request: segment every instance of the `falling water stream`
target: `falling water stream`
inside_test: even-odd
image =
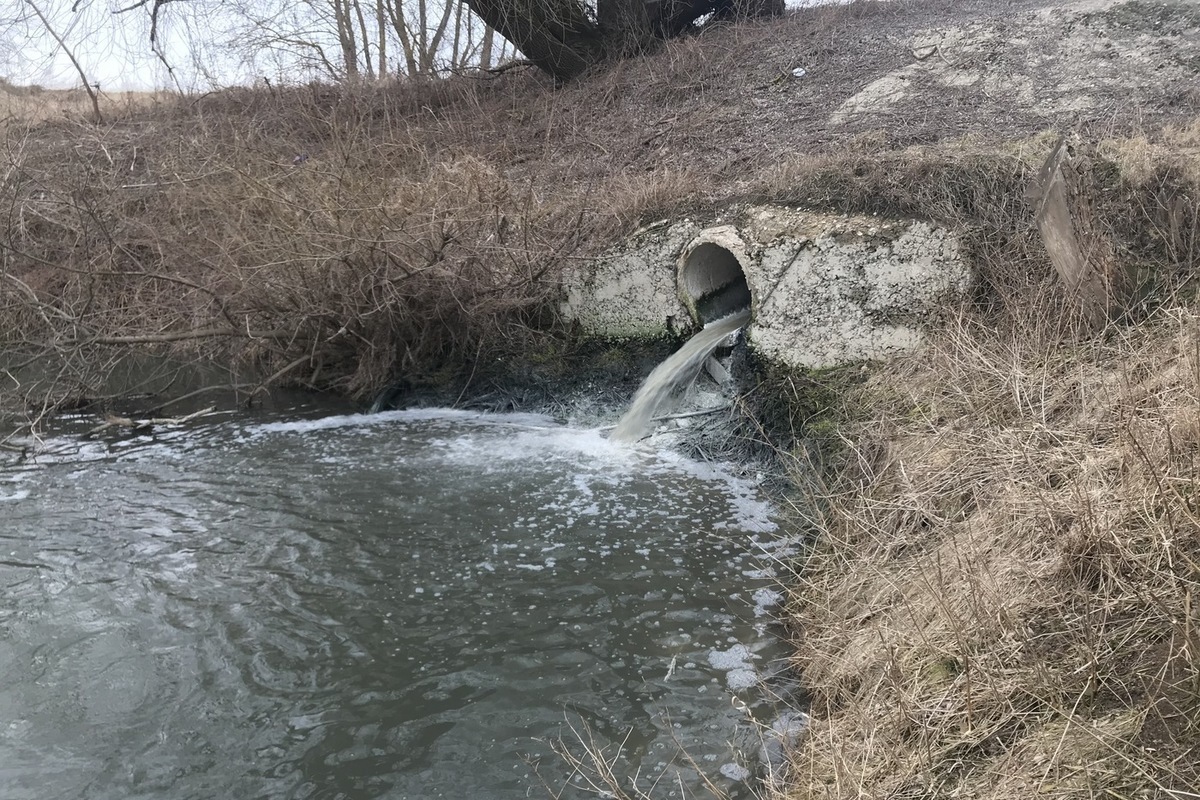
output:
[[[750,311],[746,309],[709,323],[672,355],[655,368],[639,388],[628,410],[610,435],[616,441],[635,442],[647,435],[654,417],[673,392],[695,378],[705,361],[730,335],[744,326],[750,319]]]
[[[508,798],[596,796],[551,745],[582,756],[581,737],[605,751],[620,779],[656,796],[695,795],[705,779],[744,794],[756,741],[749,714],[768,721],[774,712],[763,682],[785,656],[769,628],[773,559],[787,548],[754,484],[724,468],[610,441],[597,431],[566,428],[547,418],[433,410],[317,418],[214,416],[202,423],[97,440],[64,423],[29,461],[0,469],[0,800],[244,798]]]

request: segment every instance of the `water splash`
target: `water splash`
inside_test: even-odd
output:
[[[732,314],[708,324],[679,350],[668,358],[649,375],[636,394],[629,409],[624,415],[610,435],[611,440],[626,442],[636,442],[647,434],[653,417],[672,392],[695,377],[703,363],[727,336],[744,326],[750,319],[749,309]]]

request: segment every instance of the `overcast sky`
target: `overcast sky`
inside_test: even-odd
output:
[[[228,48],[232,15],[220,12],[214,0],[189,0],[164,6],[160,14],[158,36],[162,59],[153,53],[149,41],[150,19],[146,6],[118,14],[113,12],[135,1],[81,0],[78,12],[70,10],[75,0],[34,0],[57,34],[69,45],[91,80],[107,91],[177,88],[192,90],[249,82],[265,75],[278,78],[286,66],[268,63],[246,64]],[[50,37],[25,0],[0,0],[0,75],[17,84],[37,84],[49,88],[79,87],[79,76],[58,45]],[[792,7],[850,0],[787,0]],[[169,72],[164,60],[174,69]]]
[[[194,25],[190,12],[217,5],[197,0],[188,15],[173,12],[170,4],[160,13],[158,36],[161,53],[174,68],[174,79],[161,59],[154,54],[149,42],[150,20],[147,8],[137,8],[119,14],[114,11],[133,2],[111,3],[106,0],[85,0],[77,12],[71,11],[72,0],[34,0],[57,34],[68,44],[90,78],[106,90],[141,89],[172,87],[177,79],[189,90],[210,84],[192,62],[205,61],[221,83],[235,83],[245,78],[236,60],[219,55],[220,30],[188,31]],[[79,75],[63,52],[23,0],[0,0],[0,74],[17,84],[38,84],[52,89],[79,86]]]

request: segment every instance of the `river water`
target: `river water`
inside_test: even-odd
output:
[[[770,691],[761,681],[785,656],[769,630],[772,561],[785,546],[755,485],[719,469],[527,415],[487,416],[448,411],[412,411],[302,419],[222,416],[175,429],[97,440],[62,431],[47,438],[35,458],[0,473],[0,798],[469,798],[586,797],[588,779],[550,748],[555,741],[581,756],[580,735],[616,758],[616,774],[654,796],[698,796],[705,775],[738,797],[749,790],[735,779],[754,765],[755,729],[748,717],[771,720]]]

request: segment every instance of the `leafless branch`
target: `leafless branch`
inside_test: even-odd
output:
[[[139,0],[128,6],[115,10],[113,14],[121,14],[150,5],[151,27],[150,40],[153,45],[157,42],[157,29],[160,9],[164,6],[177,0]]]
[[[91,101],[95,119],[96,124],[103,124],[104,120],[100,109],[96,92],[82,66],[75,56],[72,50],[58,33],[38,6],[31,0],[25,0],[42,23],[45,29],[62,49],[69,59],[77,72]]]

